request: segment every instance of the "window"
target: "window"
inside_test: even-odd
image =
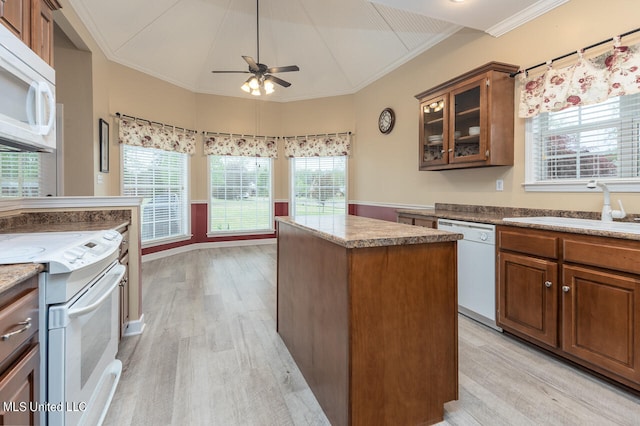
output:
[[[240,233],[273,232],[274,228],[272,193],[272,162],[271,158],[255,157],[209,155],[210,185],[209,216],[209,229],[211,233]]]
[[[601,103],[564,109],[560,111],[543,113],[527,120],[527,181],[526,185],[528,190],[568,190],[573,185],[584,187],[586,181],[594,179],[621,185],[629,184],[624,188],[620,186],[619,190],[633,190],[632,183],[638,188],[637,184],[640,179],[640,94],[611,98]]]
[[[141,238],[143,243],[186,236],[188,230],[188,205],[187,188],[188,166],[188,154],[174,152],[128,145],[122,145],[123,149],[123,191],[123,195],[143,197],[142,208]]]
[[[5,197],[35,197],[51,195],[56,195],[56,159],[54,153],[48,153],[0,152],[0,196]]]
[[[333,156],[331,157],[300,157],[291,159],[291,180],[292,184],[291,215],[334,215],[347,213],[346,194],[347,170],[347,156]]]

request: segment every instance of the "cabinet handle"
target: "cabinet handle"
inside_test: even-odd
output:
[[[124,287],[127,283],[128,281],[127,277],[125,277],[120,281],[119,285],[120,287]]]
[[[570,289],[570,287],[568,286],[562,286],[562,291],[566,293],[568,293]]]
[[[448,152],[453,152],[453,149],[449,149]]]
[[[1,340],[4,341],[8,340],[13,336],[22,333],[31,328],[31,320],[33,320],[29,317],[24,321],[18,323],[18,325],[23,325],[25,326],[17,330],[6,334],[1,336]]]
[[[443,148],[443,150],[441,150],[441,153],[444,154],[446,152]]]
[[[552,286],[552,282],[550,281],[545,281],[545,283],[544,283],[547,288],[553,287]]]

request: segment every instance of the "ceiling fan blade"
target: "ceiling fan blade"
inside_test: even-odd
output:
[[[258,72],[259,71],[259,67],[258,65],[252,57],[248,56],[242,56],[243,59],[247,62],[249,66],[249,70],[254,73]]]
[[[291,86],[291,83],[288,82],[277,77],[272,75],[265,76],[267,77],[265,78],[268,79],[275,83],[276,83],[286,88],[287,87]]]
[[[224,70],[213,70],[212,73],[249,73],[251,72],[244,70],[246,71],[234,71],[228,70],[230,71]]]
[[[291,66],[276,67],[272,67],[267,69],[266,72],[269,73],[275,73],[286,72],[299,71],[299,67],[296,65],[289,65]]]

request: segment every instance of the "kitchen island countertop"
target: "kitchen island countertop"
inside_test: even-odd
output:
[[[26,264],[20,264],[0,265],[0,294],[8,290],[16,285],[41,272],[45,268],[40,264],[28,263]]]
[[[294,217],[286,216],[277,217],[276,220],[306,230],[319,237],[337,244],[346,248],[358,248],[403,245],[431,243],[454,241],[462,239],[462,235],[445,231],[419,227],[363,217],[348,215],[330,215],[326,216],[298,216]]]

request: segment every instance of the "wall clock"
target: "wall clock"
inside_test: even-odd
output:
[[[394,127],[395,119],[395,115],[394,111],[390,108],[385,108],[380,114],[378,122],[378,126],[381,133],[386,134],[390,133]]]

